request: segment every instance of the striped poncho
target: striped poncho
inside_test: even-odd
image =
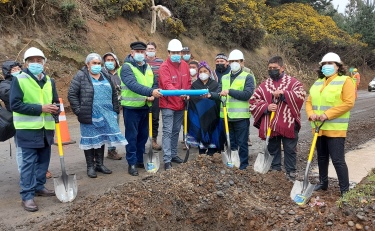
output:
[[[260,84],[250,99],[250,110],[254,118],[254,127],[259,128],[259,138],[266,139],[266,132],[269,125],[270,114],[267,109],[268,105],[272,103],[272,93],[277,90],[283,90],[284,92],[275,114],[275,116],[271,123],[271,137],[278,136],[280,135],[289,138],[294,138],[294,127],[296,122],[301,128],[301,120],[300,111],[306,96],[306,93],[301,82],[300,82],[295,78],[284,74],[281,78],[275,81],[270,78]]]

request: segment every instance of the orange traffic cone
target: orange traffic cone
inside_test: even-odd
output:
[[[76,141],[72,141],[70,137],[69,131],[64,108],[62,98],[59,98],[60,104],[60,111],[59,120],[61,136],[61,140],[63,145],[67,144],[71,144],[76,143]],[[53,144],[57,144],[57,136],[55,136],[55,143]]]

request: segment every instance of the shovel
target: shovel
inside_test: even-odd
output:
[[[62,202],[69,202],[73,201],[76,197],[77,193],[77,181],[76,176],[75,174],[67,175],[66,173],[65,166],[64,157],[61,138],[60,126],[58,116],[54,116],[56,125],[56,131],[58,143],[58,148],[60,159],[61,168],[62,172],[62,176],[54,178],[54,186],[56,197]]]
[[[229,132],[228,121],[227,113],[226,104],[227,97],[225,96],[226,97],[221,97],[222,105],[223,105],[224,121],[225,130],[227,143],[227,150],[223,152],[222,153],[222,160],[225,165],[231,168],[235,167],[239,168],[240,164],[240,160],[238,151],[232,151],[231,148]]]
[[[190,147],[187,142],[187,113],[188,109],[189,101],[186,96],[184,100],[185,102],[184,119],[184,142],[187,150],[186,153],[183,163],[186,163],[189,157],[189,153]]]
[[[308,180],[308,176],[311,163],[313,158],[314,152],[315,147],[319,132],[320,129],[324,123],[324,121],[318,126],[316,122],[314,120],[315,127],[315,131],[309,154],[303,182],[299,181],[295,181],[292,189],[290,195],[291,199],[297,203],[299,205],[303,205],[307,203],[313,192],[315,185],[316,184],[311,184]]]
[[[270,168],[274,157],[273,156],[269,154],[268,147],[269,140],[271,133],[271,122],[274,117],[275,113],[276,112],[272,111],[270,117],[269,125],[267,130],[265,146],[264,147],[264,153],[259,153],[255,161],[254,166],[254,171],[264,174],[268,172]]]
[[[150,145],[148,153],[145,153],[143,159],[144,166],[146,171],[150,173],[155,173],[159,170],[160,164],[159,155],[158,153],[154,154],[152,146],[152,107],[150,107],[149,114],[149,139]]]

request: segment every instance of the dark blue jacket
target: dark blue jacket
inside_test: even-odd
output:
[[[221,72],[216,69],[215,70],[215,75],[216,75],[218,79],[217,80],[219,84],[221,81],[222,76],[223,76],[230,73],[231,69],[230,65],[229,64],[225,70]]]
[[[255,86],[253,76],[249,73],[246,78],[245,83],[244,90],[242,91],[231,89],[229,89],[229,95],[234,98],[238,100],[245,101],[249,101],[250,98],[254,92]],[[210,92],[212,100],[220,100],[220,93],[222,90],[222,84],[220,80],[218,90],[215,92]],[[230,72],[230,84],[232,84],[232,83],[237,76],[242,72],[242,68],[241,70],[234,74]],[[242,119],[232,119],[228,118],[228,121],[237,121]]]
[[[16,133],[17,145],[23,148],[42,148],[46,146],[46,144],[51,145],[53,144],[54,130],[46,130],[44,128],[40,129],[17,129]],[[31,115],[38,116],[42,113],[42,105],[36,104],[27,104],[23,103],[23,97],[24,95],[17,78],[12,79],[10,94],[10,106],[12,111],[23,114],[27,115]],[[59,103],[59,100],[54,80],[51,79],[53,99],[51,103]],[[33,78],[37,82],[42,89],[46,82],[46,77],[39,81],[33,74],[31,74],[27,69],[23,70],[23,71]]]
[[[120,76],[122,82],[132,91],[140,95],[146,96],[148,97],[152,96],[152,91],[157,88],[158,85],[156,77],[154,75],[154,80],[152,88],[143,85],[137,82],[137,80],[130,66],[127,64],[125,62],[131,63],[134,67],[137,67],[144,75],[145,73],[148,65],[145,61],[141,67],[137,63],[130,54],[126,57],[126,58],[122,67],[121,69]],[[136,109],[147,109],[149,108],[147,104],[145,103],[146,104],[142,107],[133,107],[125,106],[125,108]]]

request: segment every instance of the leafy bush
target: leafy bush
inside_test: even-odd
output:
[[[102,14],[104,14],[106,19],[112,19],[116,18],[121,15],[125,16],[125,17],[134,15],[143,11],[152,3],[148,0],[90,0],[90,4],[92,5],[93,9]]]
[[[186,29],[183,24],[181,20],[174,18],[170,17],[163,21],[164,25],[164,33],[168,35],[173,37],[177,37],[182,33],[186,31]]]

